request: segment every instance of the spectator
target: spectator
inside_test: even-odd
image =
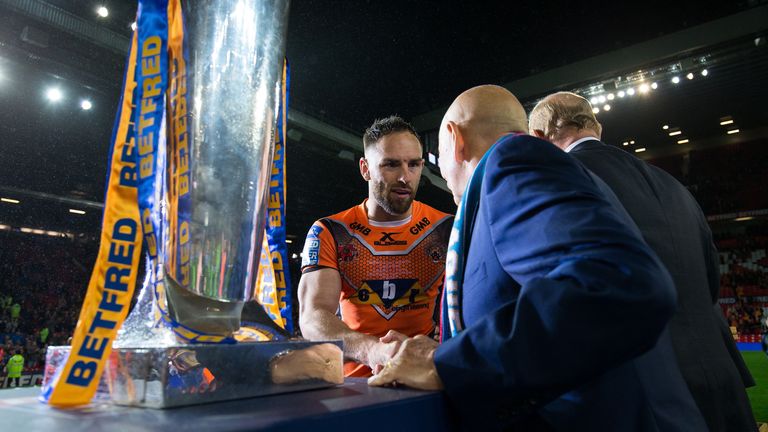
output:
[[[15,381],[15,387],[19,387],[21,374],[24,368],[24,358],[21,354],[21,349],[16,349],[14,356],[11,357],[5,367],[5,370],[9,379],[9,388],[11,383],[11,382]]]

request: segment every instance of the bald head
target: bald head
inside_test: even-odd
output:
[[[456,98],[444,116],[439,133],[439,163],[441,172],[453,194],[457,205],[460,201],[469,178],[482,157],[494,143],[504,135],[513,132],[528,132],[525,111],[516,97],[503,87],[492,85],[483,85],[467,90]]]
[[[549,141],[564,149],[573,142],[582,138],[589,137],[600,138],[602,129],[593,112],[590,104],[585,98],[570,92],[559,92],[543,98],[534,108],[530,114],[529,128],[532,134]]]
[[[527,132],[527,124],[525,111],[516,97],[505,88],[494,85],[483,85],[469,89],[458,96],[449,108],[444,117],[441,126],[441,130],[449,121],[457,124],[465,135],[472,138],[469,143],[472,151],[482,156],[489,147],[504,134],[514,132]]]

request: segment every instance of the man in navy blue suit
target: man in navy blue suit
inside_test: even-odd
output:
[[[527,129],[524,109],[511,93],[498,86],[479,86],[462,93],[448,109],[440,128],[440,169],[459,206],[449,247],[442,325],[443,341],[439,346],[426,337],[409,338],[383,370],[368,381],[372,385],[401,384],[416,388],[444,390],[464,429],[486,429],[596,431],[701,431],[707,429],[678,369],[666,327],[675,309],[675,292],[671,278],[607,186],[551,143],[523,134]]]
[[[678,308],[669,325],[671,339],[681,372],[711,432],[737,432],[757,431],[757,424],[752,413],[745,387],[754,385],[754,381],[737,348],[717,301],[719,297],[719,258],[706,217],[693,197],[684,186],[669,174],[616,147],[600,142],[602,128],[586,99],[570,92],[559,92],[546,97],[531,111],[529,123],[530,133],[552,143],[577,159],[593,173],[609,185],[640,230],[645,240],[658,256],[670,273],[677,289]]]

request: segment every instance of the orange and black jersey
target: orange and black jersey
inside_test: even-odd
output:
[[[302,272],[306,273],[321,268],[332,268],[339,271],[342,283],[339,308],[342,320],[353,330],[378,337],[384,336],[390,328],[409,336],[432,333],[436,324],[433,318],[438,294],[443,283],[446,253],[453,217],[414,200],[411,218],[400,221],[382,223],[368,220],[365,203],[315,222],[308,232],[303,252]]]

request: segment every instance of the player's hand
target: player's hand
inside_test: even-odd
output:
[[[380,372],[368,379],[369,386],[390,386],[403,385],[417,389],[430,390],[439,390],[443,388],[442,381],[437,373],[433,358],[438,344],[432,338],[420,335],[412,339],[408,339],[403,342],[398,352],[392,360],[384,365]]]
[[[402,343],[400,340],[393,340],[389,342],[377,341],[369,351],[368,356],[368,363],[374,373],[395,356],[399,350]],[[383,339],[391,335],[389,333],[380,339]]]
[[[379,338],[379,341],[383,343],[398,342],[403,342],[408,339],[408,336],[394,330],[389,330],[385,336]],[[398,348],[399,350],[399,345]]]

